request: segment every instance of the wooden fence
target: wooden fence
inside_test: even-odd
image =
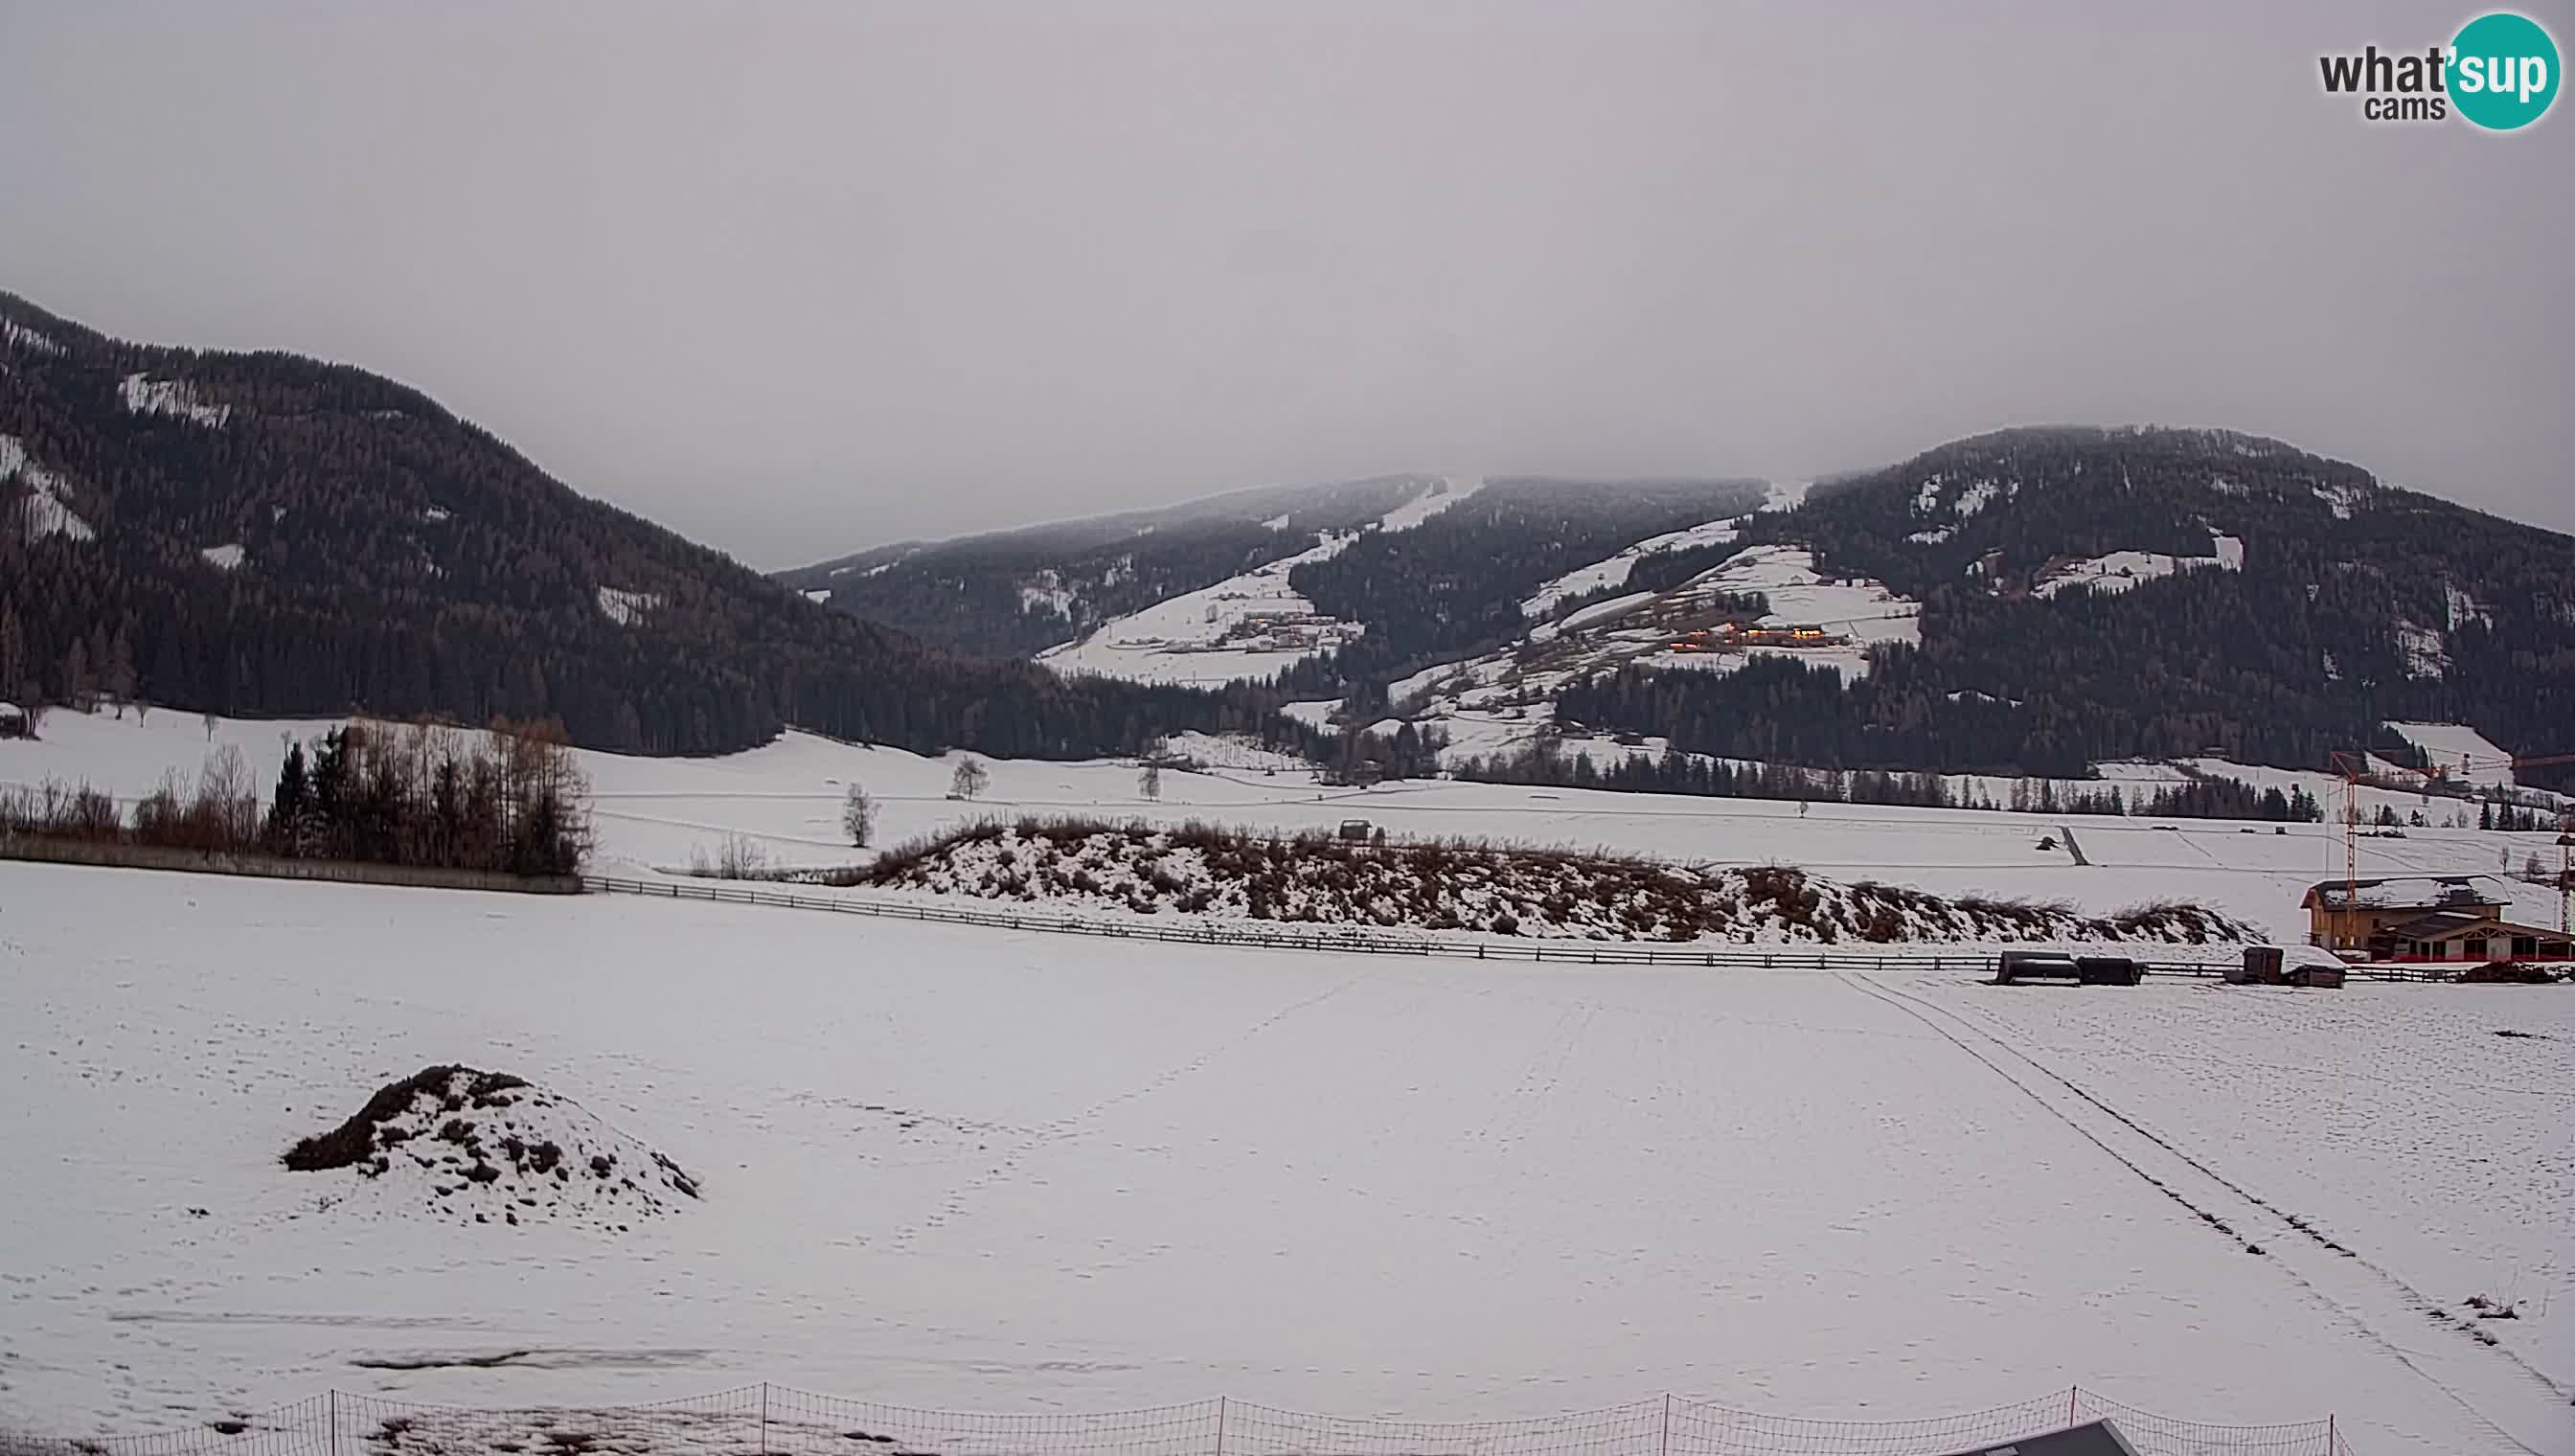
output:
[[[1999,946],[1814,945],[1780,946],[1665,944],[1652,942],[1483,938],[1462,939],[1351,928],[1296,929],[1280,923],[1135,916],[1126,919],[1086,916],[1058,911],[941,904],[856,893],[802,893],[716,881],[653,880],[584,875],[583,888],[595,892],[808,910],[927,922],[1187,944],[1373,953],[1493,961],[1594,965],[1647,965],[1745,969],[1993,971]],[[2135,953],[2149,973],[2217,978],[2230,960],[2240,963],[2240,946],[2141,945],[2104,953]],[[2447,978],[2420,967],[2351,966],[2350,978],[2421,981]],[[2196,948],[2205,959],[2175,953]]]

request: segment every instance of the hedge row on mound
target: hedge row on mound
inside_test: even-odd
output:
[[[1953,901],[1895,885],[1839,883],[1787,866],[1690,868],[1636,856],[1450,838],[1367,844],[1324,832],[1231,829],[1196,821],[1174,826],[1067,817],[980,822],[893,849],[845,882],[1021,901],[1087,904],[1153,915],[1167,911],[1257,920],[1629,940],[1788,939],[1834,942],[2151,939],[2195,942],[2256,937],[2253,928],[2193,904],[2151,904],[2108,917],[2081,917],[2069,905],[1971,897]]]

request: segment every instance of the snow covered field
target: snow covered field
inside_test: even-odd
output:
[[[2108,914],[2155,899],[2192,899],[2298,942],[2306,932],[2297,897],[2308,884],[2342,874],[2341,837],[2333,825],[2038,814],[1817,803],[1701,798],[1427,780],[1362,789],[1321,787],[1307,770],[1247,745],[1182,739],[1176,745],[1222,765],[1207,773],[1166,772],[1160,803],[1142,799],[1132,762],[992,761],[992,788],[973,804],[946,798],[954,761],[793,733],[756,750],[714,758],[667,759],[580,752],[594,785],[599,872],[629,875],[682,867],[740,833],[778,865],[838,865],[859,858],[838,829],[845,785],[859,781],[882,803],[881,844],[981,817],[1062,811],[1324,830],[1361,816],[1397,835],[1476,837],[1539,845],[1597,847],[1720,864],[1792,863],[1841,880],[1878,879],[1952,897],[1974,893],[2066,900],[2087,914]],[[81,779],[128,798],[148,792],[170,768],[192,773],[210,746],[240,746],[265,793],[288,734],[309,736],[327,724],[218,722],[210,740],[199,718],[160,711],[143,722],[54,713],[40,741],[0,741],[0,784]],[[2361,874],[2491,873],[2537,854],[2555,863],[2555,834],[2408,827],[2406,837],[2359,840]],[[2513,916],[2554,925],[2559,907],[2554,891],[2512,880]],[[2262,786],[2328,791],[2326,775],[2208,764]],[[2367,789],[2364,811],[2386,803],[2401,813],[2426,803],[2419,795]],[[2122,768],[2130,781],[2178,779],[2177,769]],[[2002,801],[2010,783],[1992,779],[1981,790]],[[2088,863],[2079,865],[2063,839],[2069,829]]]
[[[1678,1391],[1762,1410],[1888,1418],[1960,1411],[2075,1383],[2142,1407],[2221,1421],[2301,1420],[2332,1410],[2360,1453],[2571,1451],[2567,1149],[2556,1116],[2575,1092],[2575,997],[2547,988],[2365,987],[2334,995],[2162,984],[2121,992],[1986,987],[1931,977],[1514,969],[1074,940],[696,904],[459,894],[0,864],[0,1148],[20,1175],[0,1186],[0,1413],[48,1431],[180,1429],[331,1386],[403,1399],[509,1405],[656,1399],[761,1379],[945,1409],[1111,1409],[1224,1394],[1295,1408],[1439,1418],[1524,1416]],[[342,1197],[355,1173],[289,1174],[274,1159],[394,1077],[445,1060],[522,1074],[691,1170],[704,1195],[619,1235],[572,1223],[459,1224]],[[2469,1293],[2522,1300],[2523,1320],[2482,1322],[2498,1345],[2412,1307],[2408,1290],[2456,1314]],[[525,1350],[500,1368],[380,1368]],[[2294,1212],[2353,1257],[2293,1230]]]

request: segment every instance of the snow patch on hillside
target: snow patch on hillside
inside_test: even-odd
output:
[[[820,605],[829,604],[834,594],[832,589],[807,589],[802,594],[808,601]]]
[[[63,353],[63,346],[41,332],[10,320],[0,319],[0,345],[33,353],[56,355]]]
[[[2494,626],[2491,613],[2468,592],[2454,584],[2445,582],[2447,628],[2454,632],[2472,623],[2490,629]]]
[[[321,1200],[321,1212],[334,1218],[515,1227],[527,1223],[567,1224],[623,1234],[636,1223],[693,1205],[702,1197],[698,1183],[668,1157],[602,1121],[569,1099],[518,1078],[460,1067],[434,1067],[378,1090],[362,1110],[337,1129],[299,1142],[285,1157],[289,1177],[312,1178],[335,1189]]]
[[[661,597],[654,595],[602,586],[597,589],[597,602],[602,613],[618,626],[629,627],[639,625],[649,613],[661,606]]]
[[[1642,540],[1606,559],[1550,580],[1519,605],[1523,616],[1533,619],[1547,616],[1561,601],[1624,585],[1637,561],[1658,553],[1729,543],[1737,539],[1739,518],[1727,518]]]
[[[2125,593],[2140,583],[2195,570],[2242,571],[2244,555],[2241,539],[2221,536],[2213,538],[2212,557],[2179,557],[2156,553],[2121,551],[2052,568],[2032,589],[2033,595],[2048,599],[2070,590],[2081,589],[2103,594]]]
[[[2353,519],[2355,512],[2367,500],[2367,493],[2361,488],[2348,485],[2317,485],[2311,488],[2315,496],[2326,504],[2335,518],[2341,520]]]
[[[1018,590],[1023,612],[1040,611],[1072,619],[1078,599],[1075,593],[1063,585],[1058,573],[1051,569],[1041,573],[1034,581],[1021,584]]]
[[[246,550],[238,543],[204,548],[199,554],[206,562],[219,570],[228,572],[236,570],[243,564]]]
[[[1841,643],[1811,648],[1760,645],[1724,653],[1659,651],[1637,658],[1637,666],[1730,672],[1755,656],[1779,656],[1836,669],[1851,682],[1868,674],[1867,650],[1881,644],[1919,645],[1919,603],[1896,595],[1881,583],[1864,578],[1836,579],[1821,577],[1807,548],[1777,545],[1748,548],[1670,595],[1683,600],[1727,594],[1760,593],[1771,609],[1755,625],[1766,628],[1818,627]]]
[[[1485,480],[1479,476],[1450,476],[1424,488],[1422,493],[1385,514],[1379,522],[1379,529],[1391,533],[1410,529],[1450,509],[1482,488]]]
[[[1959,522],[1974,516],[1998,499],[2009,499],[2018,493],[2018,485],[1985,477],[1965,480],[1945,470],[1926,478],[1917,491],[1913,503],[1913,513],[1918,516],[1929,516],[1938,513],[1944,500],[1951,500],[1950,512]]]
[[[1037,659],[1062,672],[1162,684],[1214,686],[1246,678],[1264,678],[1363,634],[1363,626],[1324,617],[1288,583],[1294,567],[1334,557],[1358,537],[1348,534],[1324,536],[1317,546],[1200,590],[1175,597],[1105,623],[1080,640],[1041,652]]]
[[[1531,641],[1542,641],[1541,632],[1550,637],[1563,632],[1571,632],[1615,620],[1644,604],[1656,600],[1658,594],[1651,592],[1636,592],[1596,603],[1570,614],[1561,623],[1538,629],[1530,634]]]
[[[1774,513],[1794,510],[1803,504],[1814,484],[1811,480],[1785,481],[1765,481],[1765,498],[1758,510],[1765,513]]]
[[[2391,722],[2386,727],[2427,754],[2452,780],[2484,786],[2511,787],[2516,781],[2511,766],[2511,753],[2472,728],[2464,725]]]
[[[0,487],[15,480],[30,492],[18,505],[21,539],[31,542],[58,535],[75,542],[95,540],[96,531],[72,510],[65,498],[69,491],[69,481],[34,461],[17,438],[0,434]]]
[[[1162,743],[1163,748],[1197,768],[1269,774],[1289,773],[1310,777],[1316,766],[1297,755],[1265,745],[1259,738],[1247,734],[1206,732],[1193,730],[1167,736]],[[1176,780],[1165,777],[1164,793],[1173,794]]]
[[[120,395],[125,408],[130,412],[143,415],[168,415],[211,428],[221,428],[227,421],[232,407],[204,405],[198,401],[191,385],[184,381],[152,381],[142,372],[126,375],[120,384]]]
[[[434,506],[423,510],[422,519],[426,522],[432,524],[442,524],[452,519],[452,512],[444,508]]]
[[[1294,702],[1283,706],[1280,711],[1284,716],[1312,728],[1321,729],[1327,726],[1329,717],[1339,706],[1339,699],[1329,700]]]
[[[2394,628],[2396,646],[2409,676],[2416,678],[2435,678],[2444,676],[2450,664],[2443,636],[2439,631],[2400,619]]]
[[[1943,526],[1938,528],[1912,533],[1907,536],[1907,541],[1915,544],[1926,545],[1937,545],[1945,542],[1954,537],[1957,529],[1953,526]]]

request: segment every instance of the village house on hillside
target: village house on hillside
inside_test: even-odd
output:
[[[2569,936],[2561,930],[2513,923],[2502,917],[2509,896],[2491,875],[2451,875],[2326,881],[2311,885],[2300,902],[2310,915],[2309,943],[2347,955],[2364,955],[2370,959],[2499,960],[2511,958],[2570,959]]]
[[[1849,638],[1828,632],[1822,625],[1808,624],[1781,626],[1742,626],[1732,622],[1723,622],[1684,633],[1670,642],[1667,650],[1682,654],[1737,651],[1752,647],[1812,649],[1847,646]]]

